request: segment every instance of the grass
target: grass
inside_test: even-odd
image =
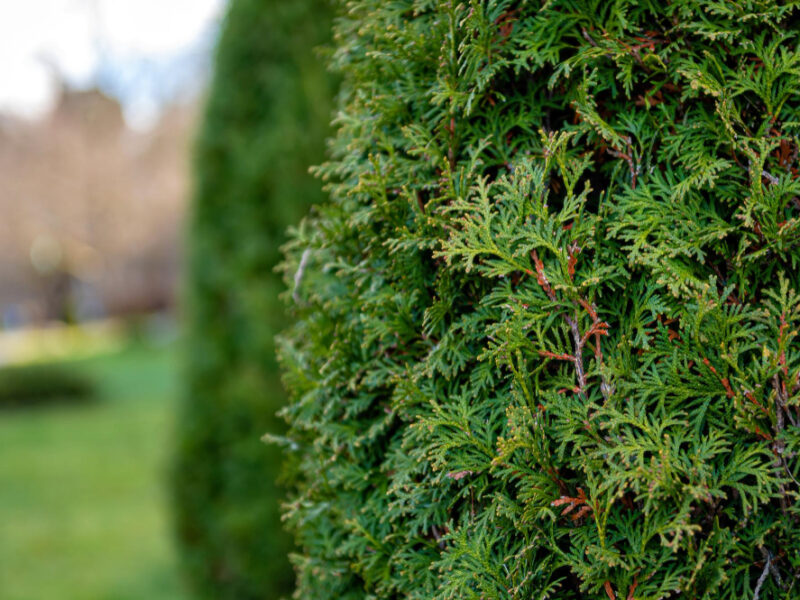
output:
[[[87,372],[96,380],[100,401],[87,405],[0,412],[0,600],[58,599],[63,600],[179,600],[186,597],[177,574],[177,561],[171,541],[165,487],[168,452],[177,388],[174,351],[136,346],[114,354],[71,362],[69,367]]]

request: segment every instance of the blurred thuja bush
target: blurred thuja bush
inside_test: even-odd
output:
[[[290,393],[288,446],[299,463],[286,516],[300,540],[298,599],[687,599],[800,599],[800,178],[800,19],[796,3],[598,0],[418,2],[403,0],[349,0],[336,25],[334,64],[345,77],[332,161],[319,168],[332,197],[293,238],[284,267],[298,319],[281,343],[281,359]]]
[[[81,404],[96,399],[95,383],[89,375],[65,363],[34,363],[23,365],[8,365],[0,368],[0,408],[24,409],[53,404]]]
[[[321,184],[308,174],[308,167],[322,159],[331,116],[334,83],[315,49],[330,38],[331,11],[325,0],[232,0],[217,48],[215,71],[194,153],[194,201],[191,214],[187,300],[188,322],[186,381],[173,482],[176,525],[190,582],[201,596],[218,599],[276,598],[292,590],[293,575],[287,556],[292,544],[280,527],[279,451],[259,441],[264,432],[282,430],[274,414],[285,402],[275,362],[273,337],[287,322],[279,299],[280,279],[274,272],[286,228],[322,198]]]

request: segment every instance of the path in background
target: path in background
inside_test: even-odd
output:
[[[180,585],[170,532],[165,491],[166,469],[177,388],[176,363],[173,350],[138,346],[110,355],[70,363],[90,373],[97,382],[100,398],[94,404],[0,413],[0,600],[58,599],[63,600],[179,600],[186,597]]]

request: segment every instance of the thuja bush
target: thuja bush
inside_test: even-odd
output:
[[[287,224],[298,221],[309,205],[322,199],[321,184],[308,173],[309,165],[322,160],[332,107],[333,82],[314,48],[329,38],[331,11],[325,0],[233,0],[224,22],[215,59],[215,72],[195,148],[194,171],[195,192],[191,215],[187,296],[188,329],[187,380],[178,433],[178,449],[172,483],[177,530],[189,579],[201,597],[237,599],[276,598],[290,591],[294,580],[287,557],[291,539],[281,531],[279,508],[281,493],[275,482],[281,464],[280,450],[263,445],[259,439],[266,430],[275,430],[282,423],[274,414],[285,403],[274,356],[273,334],[285,325],[283,306],[278,299],[280,276],[274,272]]]
[[[293,235],[283,267],[299,320],[281,341],[282,363],[293,400],[283,413],[292,427],[284,441],[297,466],[285,517],[299,538],[297,598],[531,599],[800,598],[800,443],[800,219],[799,141],[800,23],[795,6],[778,2],[476,1],[349,0],[337,22],[333,66],[343,74],[345,88],[330,162],[319,167],[332,199]]]
[[[0,409],[26,409],[48,406],[52,404],[83,404],[96,399],[95,382],[86,374],[81,372],[72,365],[55,363],[35,363],[20,365],[5,365],[0,368]]]

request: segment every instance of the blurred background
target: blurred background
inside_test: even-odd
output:
[[[190,385],[183,382],[182,265],[186,264],[184,235],[192,192],[191,152],[209,92],[215,47],[228,6],[227,0],[29,0],[0,3],[0,600],[177,598],[246,596],[198,590],[197,563],[183,570],[173,522],[173,454],[180,438],[178,405],[191,406]],[[275,2],[263,1],[248,8],[267,13]],[[263,446],[253,434],[250,452],[261,452]],[[262,527],[253,533],[269,546]],[[273,413],[255,403],[251,410]]]
[[[278,447],[261,442],[264,433],[283,433],[276,411],[285,403],[275,353],[274,337],[288,321],[279,297],[284,286],[276,269],[287,231],[325,194],[307,168],[324,160],[337,83],[327,71],[323,47],[330,39],[332,12],[329,0],[27,0],[0,3],[0,600],[258,599],[287,597],[292,593],[291,538],[280,526],[281,472],[291,468]]]
[[[59,323],[71,324],[136,314],[170,313],[175,305],[181,244],[180,235],[186,211],[189,179],[187,150],[198,112],[197,108],[209,77],[211,53],[224,7],[224,0],[33,0],[0,4],[0,225],[0,312],[4,332]],[[16,349],[3,345],[0,356],[9,361]]]

